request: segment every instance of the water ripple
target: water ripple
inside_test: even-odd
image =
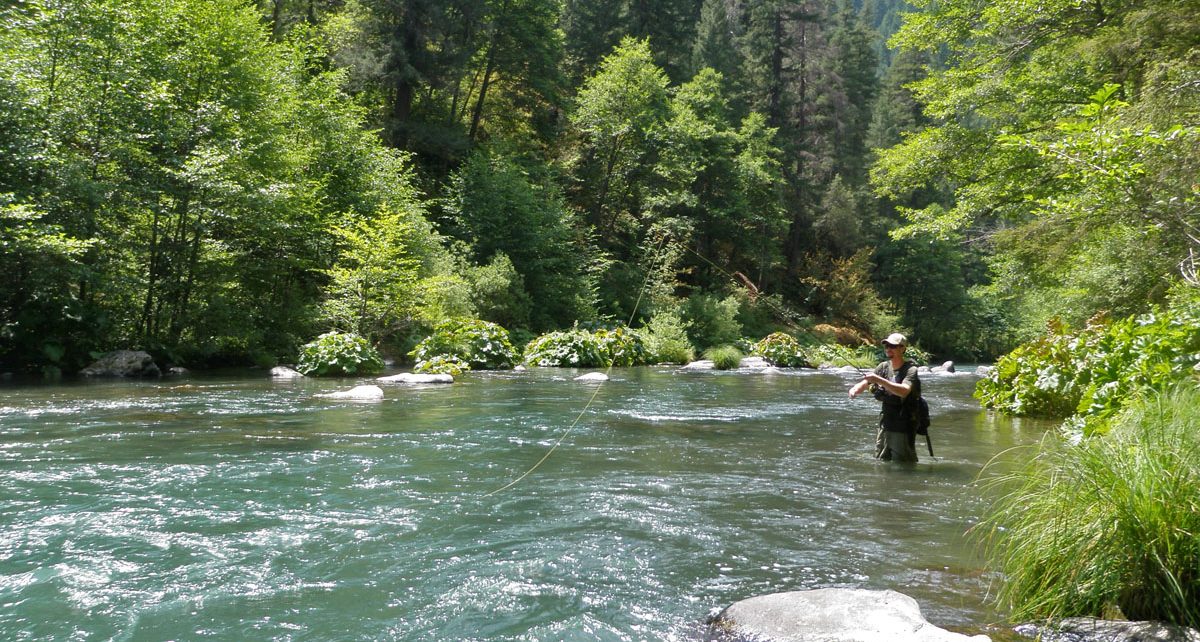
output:
[[[906,470],[872,460],[876,405],[846,400],[847,377],[811,371],[772,377],[741,373],[693,374],[645,367],[617,372],[583,413],[595,389],[573,381],[573,370],[468,374],[450,387],[388,387],[383,403],[368,405],[314,403],[311,394],[356,385],[358,381],[312,381],[284,384],[259,379],[204,381],[193,384],[120,383],[0,390],[0,628],[12,639],[141,640],[210,638],[248,640],[693,640],[709,611],[757,593],[831,586],[894,588],[916,595],[935,622],[960,625],[994,617],[981,600],[987,583],[962,535],[987,504],[971,488],[979,469],[994,453],[1037,436],[1036,424],[1015,425],[979,412],[966,378],[937,378],[927,388],[934,394],[937,461]],[[529,470],[553,448],[552,456],[503,494],[490,494]]]

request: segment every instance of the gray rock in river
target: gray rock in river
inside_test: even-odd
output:
[[[705,642],[938,642],[991,641],[986,635],[968,636],[944,630],[927,622],[921,614],[918,603],[909,596],[890,590],[883,591],[830,588],[770,594],[751,598],[734,603],[714,618],[705,637]]]
[[[710,370],[715,369],[715,363],[711,360],[697,360],[682,366],[682,369],[689,370]]]
[[[150,355],[143,351],[119,350],[107,353],[79,372],[80,376],[91,377],[161,377],[161,371]]]
[[[1193,629],[1158,622],[1140,621],[1120,621],[1078,617],[1065,619],[1052,626],[1042,626],[1031,624],[1023,624],[1013,629],[1019,634],[1026,637],[1036,638],[1044,642],[1200,642],[1200,633]]]
[[[936,374],[952,374],[956,372],[956,368],[953,361],[945,361],[941,366],[934,366],[929,369]]]
[[[314,397],[346,400],[365,401],[382,400],[384,396],[383,390],[379,386],[371,385],[361,385],[348,390],[326,393],[315,394]]]
[[[270,373],[273,378],[284,379],[304,378],[304,375],[293,369],[285,366],[276,366],[271,369]]]
[[[758,356],[749,356],[741,359],[738,367],[744,369],[754,369],[759,370],[771,367],[771,364],[763,358]]]
[[[391,383],[413,383],[417,384],[432,383],[454,383],[453,375],[445,374],[400,373],[395,375],[379,377],[375,380],[382,382]]]

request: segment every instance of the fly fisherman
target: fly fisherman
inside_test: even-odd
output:
[[[911,410],[912,406],[920,396],[921,388],[915,363],[905,360],[904,356],[907,346],[906,336],[894,332],[882,342],[887,359],[879,364],[872,373],[866,375],[849,390],[851,400],[869,387],[875,397],[883,403],[876,443],[876,457],[884,461],[918,462],[915,445],[916,429]]]

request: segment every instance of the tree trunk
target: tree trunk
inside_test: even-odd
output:
[[[489,47],[487,60],[478,97],[474,108],[468,136],[470,140],[475,141],[492,73],[494,69],[496,53],[496,43],[497,37],[494,32]]]

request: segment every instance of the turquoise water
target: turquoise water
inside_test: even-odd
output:
[[[983,601],[989,579],[965,534],[987,505],[973,483],[984,464],[1000,450],[1035,440],[1046,427],[992,416],[970,398],[975,376],[925,377],[924,388],[933,405],[936,459],[907,468],[871,459],[877,402],[845,398],[852,376],[808,371],[771,375],[638,368],[614,370],[610,381],[598,387],[571,380],[580,372],[559,369],[467,374],[451,385],[385,385],[383,402],[340,402],[313,397],[368,380],[273,381],[262,376],[0,388],[0,640],[694,640],[710,611],[761,593],[833,586],[895,589],[917,597],[931,622],[973,630],[1002,618]],[[583,411],[578,423],[537,470],[507,490],[489,495],[538,463]]]

